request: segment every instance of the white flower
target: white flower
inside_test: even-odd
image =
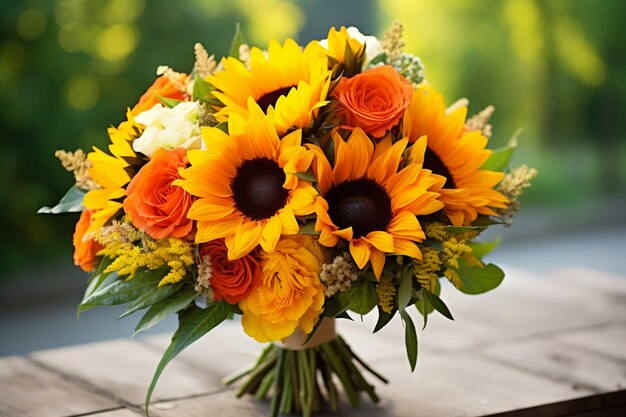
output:
[[[149,157],[159,148],[173,149],[177,148],[192,149],[200,149],[202,142],[200,128],[198,123],[199,115],[199,102],[183,102],[170,109],[158,103],[150,109],[141,113],[135,117],[136,121],[146,126],[144,133],[133,142],[133,148],[136,152],[140,152]]]
[[[380,41],[374,36],[367,36],[362,34],[358,28],[352,26],[347,28],[347,32],[350,37],[365,45],[366,47],[363,65],[363,69],[378,55],[383,51]],[[320,46],[328,50],[328,39],[324,39],[319,41]]]
[[[352,26],[346,29],[349,36],[366,45],[366,48],[364,60],[363,67],[365,67],[378,55],[383,52],[383,50],[380,41],[374,36],[368,36],[364,35],[360,32],[358,28]]]

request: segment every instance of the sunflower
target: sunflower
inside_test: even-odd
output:
[[[87,233],[91,233],[99,229],[109,220],[122,211],[122,201],[126,194],[125,188],[139,168],[142,162],[132,148],[132,142],[142,134],[144,126],[136,122],[129,109],[127,113],[127,121],[122,122],[118,127],[109,127],[108,132],[111,142],[108,148],[111,155],[95,147],[88,155],[88,159],[91,164],[89,174],[102,188],[89,191],[84,198],[83,204],[88,209],[94,210]]]
[[[299,179],[295,174],[308,170],[314,155],[301,145],[302,133],[300,129],[280,138],[272,121],[250,100],[250,111],[247,120],[235,113],[228,118],[228,135],[218,128],[204,128],[202,132],[207,150],[193,150],[188,152],[190,167],[180,173],[183,179],[173,183],[181,186],[192,195],[199,197],[193,204],[188,213],[188,217],[197,221],[196,243],[223,238],[228,249],[228,258],[232,260],[246,255],[259,244],[268,253],[272,253],[281,235],[298,234],[299,227],[296,217],[311,214],[314,210],[314,202],[317,192],[311,185]]]
[[[350,252],[360,270],[370,261],[376,278],[380,277],[385,261],[385,254],[405,255],[421,260],[421,253],[416,243],[424,239],[425,235],[416,216],[434,213],[442,208],[443,204],[437,200],[439,193],[435,191],[443,185],[444,179],[423,169],[421,164],[403,160],[403,154],[408,143],[406,138],[392,144],[390,135],[375,145],[360,128],[356,128],[346,142],[337,133],[333,134],[335,159],[333,168],[321,149],[314,145],[308,145],[316,154],[313,169],[317,177],[321,195],[316,202],[317,221],[315,227],[320,233],[319,243],[332,248],[342,239],[348,241]]]
[[[467,108],[461,107],[447,115],[443,98],[432,86],[424,85],[417,88],[405,113],[403,123],[403,133],[412,142],[416,142],[418,152],[414,152],[417,161],[433,172],[446,177],[446,184],[442,190],[440,200],[445,204],[444,211],[453,225],[468,225],[477,218],[478,214],[497,215],[492,208],[506,208],[507,198],[493,189],[503,178],[503,173],[479,169],[493,152],[486,148],[488,139],[479,131],[466,131],[464,126]]]
[[[291,127],[308,127],[317,115],[319,108],[327,104],[326,98],[329,87],[330,72],[327,67],[327,58],[313,42],[303,50],[293,39],[288,39],[282,46],[275,41],[270,42],[267,53],[255,47],[250,50],[249,68],[236,58],[228,57],[222,60],[223,70],[207,76],[206,80],[214,86],[213,95],[224,105],[214,116],[220,121],[226,121],[231,114],[239,114],[245,118],[248,114],[248,98],[252,98],[264,112],[273,117],[279,134],[286,133]]]

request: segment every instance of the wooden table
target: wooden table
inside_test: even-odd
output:
[[[420,353],[416,372],[411,374],[405,355],[401,325],[397,319],[377,335],[370,335],[376,317],[367,316],[354,322],[340,321],[339,329],[354,350],[390,379],[390,384],[377,386],[383,401],[378,405],[367,404],[357,411],[344,406],[341,416],[482,416],[491,415],[516,416],[626,416],[626,273],[621,277],[597,271],[559,270],[540,276],[508,268],[509,275],[500,289],[478,297],[463,295],[448,287],[444,288],[443,297],[457,319],[453,322],[433,314],[426,330],[420,333]],[[0,416],[68,417],[73,416],[115,417],[138,417],[144,415],[142,406],[147,385],[168,341],[169,334],[134,340],[118,340],[37,352],[29,355],[0,358]],[[155,392],[150,414],[155,417],[265,416],[269,406],[249,399],[235,400],[232,389],[220,385],[221,377],[249,363],[261,347],[244,335],[236,321],[221,326],[186,351],[166,369]]]

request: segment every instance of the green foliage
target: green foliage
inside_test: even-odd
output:
[[[182,102],[182,101],[177,99],[166,97],[164,97],[157,95],[156,96],[166,107],[171,108],[175,107],[178,104]]]
[[[232,312],[232,306],[223,300],[214,303],[204,309],[193,305],[179,313],[179,326],[173,337],[171,342],[161,359],[157,367],[147,392],[145,403],[146,413],[148,413],[150,399],[160,376],[169,362],[190,345],[204,335],[228,318]]]
[[[132,336],[133,337],[139,333],[148,329],[157,324],[169,316],[185,308],[192,303],[197,295],[194,289],[189,287],[187,287],[173,295],[153,305],[148,309],[137,325]]]
[[[490,253],[496,248],[497,248],[501,241],[501,239],[495,239],[497,240],[482,242],[467,242],[468,246],[472,249],[472,255],[482,261],[483,257]]]
[[[143,270],[136,273],[134,277],[126,280],[117,280],[106,286],[102,286],[82,301],[78,308],[79,313],[99,306],[125,304],[124,303],[132,302],[157,287],[158,283],[169,272],[169,267],[162,267],[154,270]]]
[[[339,301],[345,306],[349,306],[349,310],[361,315],[364,315],[370,312],[378,303],[378,298],[374,283],[364,279],[359,281],[355,284],[346,292],[339,294]]]
[[[488,264],[483,267],[477,266],[469,266],[462,258],[459,262],[459,266],[458,273],[461,279],[462,284],[459,290],[467,294],[481,294],[494,289],[500,285],[504,278],[505,274],[500,268],[493,264]]]
[[[424,297],[432,307],[444,316],[450,320],[454,320],[453,316],[446,305],[437,295],[426,290],[422,288],[421,292]]]
[[[71,212],[82,212],[84,208],[82,204],[86,191],[81,189],[76,186],[72,186],[68,191],[62,198],[57,205],[51,208],[49,207],[43,207],[38,210],[37,214],[55,214]]]
[[[164,285],[160,287],[152,288],[148,290],[132,302],[128,308],[119,318],[120,319],[140,310],[147,308],[167,298],[176,293],[181,289],[183,282],[179,282],[171,285]]]
[[[232,40],[230,46],[228,55],[232,57],[239,58],[239,50],[240,46],[247,43],[243,34],[240,27],[240,23],[238,21],[235,26],[235,32]]]
[[[418,353],[418,342],[416,330],[415,326],[409,314],[405,310],[401,310],[400,315],[404,324],[405,330],[405,342],[407,355],[411,369],[411,371],[414,371],[416,366]]]
[[[485,162],[480,168],[486,170],[499,171],[504,171],[509,165],[510,161],[517,146],[517,138],[518,134],[513,136],[513,137],[505,147],[494,150],[490,157]]]

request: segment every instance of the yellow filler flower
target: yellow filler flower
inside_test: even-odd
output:
[[[309,145],[316,155],[313,167],[322,195],[316,202],[316,230],[320,232],[319,243],[332,248],[342,239],[349,241],[349,251],[360,270],[370,261],[376,277],[380,277],[385,261],[385,254],[405,255],[421,260],[421,253],[415,242],[421,242],[425,235],[416,216],[434,213],[442,208],[443,204],[437,200],[438,190],[444,183],[444,178],[421,168],[421,164],[403,160],[403,153],[408,143],[406,138],[392,144],[389,135],[375,146],[371,140],[360,128],[356,128],[346,142],[335,132],[333,136],[335,148],[335,159],[333,168],[320,147]],[[402,163],[407,165],[400,169]]]
[[[187,213],[189,218],[197,221],[196,243],[205,242],[224,237],[229,259],[236,259],[247,254],[260,244],[265,251],[271,253],[282,235],[297,234],[300,228],[295,217],[311,214],[314,210],[314,202],[317,192],[311,185],[299,179],[295,174],[307,171],[314,155],[301,145],[301,129],[280,138],[271,120],[251,101],[251,110],[247,119],[233,113],[228,120],[228,135],[218,128],[205,128],[201,131],[208,150],[190,150],[187,155],[192,166],[180,172],[183,179],[173,182],[198,198]]]
[[[129,110],[127,116],[127,121],[122,122],[117,128],[111,127],[107,130],[111,141],[109,147],[110,155],[95,147],[88,155],[88,159],[91,164],[89,171],[89,176],[103,188],[90,190],[86,195],[83,202],[84,206],[95,211],[92,215],[91,222],[87,233],[94,233],[112,218],[122,211],[122,201],[126,194],[125,187],[139,168],[141,161],[133,149],[132,142],[143,133],[144,126],[136,122]]]
[[[261,109],[273,118],[279,135],[293,127],[302,128],[308,127],[317,115],[319,108],[327,104],[326,98],[330,82],[330,72],[327,67],[327,59],[312,42],[303,50],[294,40],[289,39],[282,45],[275,41],[270,42],[267,52],[255,47],[250,50],[249,69],[235,57],[227,57],[222,60],[223,69],[205,78],[217,89],[212,93],[224,105],[214,116],[220,121],[226,121],[231,114],[238,114],[246,118],[249,112],[248,100],[251,96]]]
[[[323,309],[325,289],[318,276],[321,266],[316,256],[305,247],[292,239],[280,239],[273,253],[260,252],[260,262],[262,270],[262,278],[247,298],[239,302],[242,310],[242,325],[245,332],[259,342],[269,342],[285,338],[293,333],[297,328],[301,328],[306,334],[310,333],[318,320]]]
[[[493,188],[501,181],[504,173],[479,169],[493,152],[486,148],[488,139],[479,131],[465,131],[466,107],[460,107],[447,115],[443,98],[432,86],[424,85],[417,88],[405,113],[403,123],[403,134],[408,137],[416,151],[412,153],[419,163],[423,163],[424,167],[435,173],[446,177],[446,183],[441,191],[440,199],[445,205],[444,211],[454,226],[467,225],[477,218],[478,214],[497,215],[492,208],[506,208],[507,198]]]

